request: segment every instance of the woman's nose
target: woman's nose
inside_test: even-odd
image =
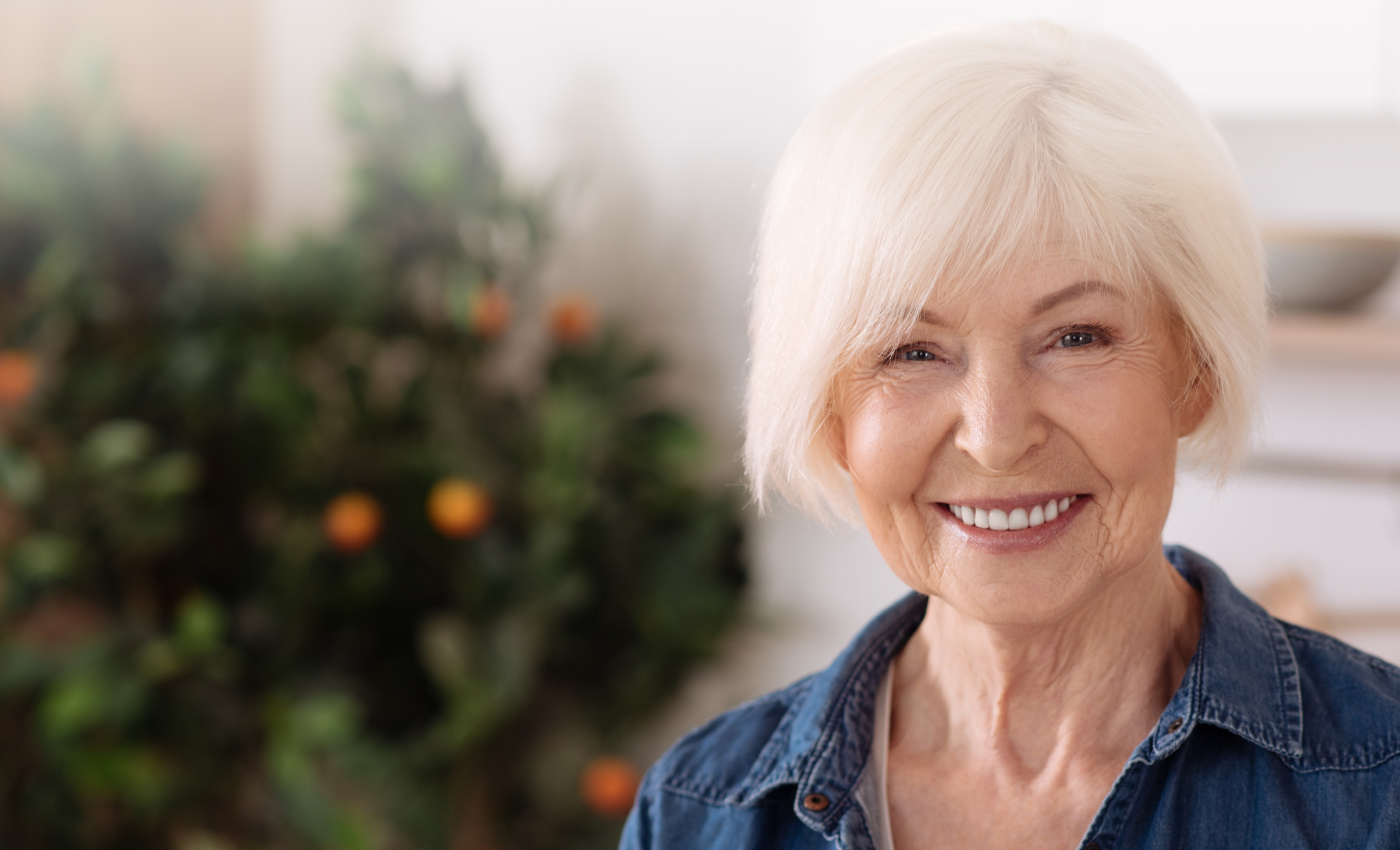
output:
[[[1048,423],[1036,406],[1034,378],[1016,364],[1004,361],[985,363],[969,370],[962,408],[962,416],[954,437],[954,445],[986,470],[997,472],[1012,472],[1037,447],[1045,443],[1049,435]]]

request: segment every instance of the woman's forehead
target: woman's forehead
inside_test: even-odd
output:
[[[1062,305],[1094,299],[1114,301],[1124,304],[1130,303],[1129,297],[1121,286],[1096,276],[1074,276],[1065,278],[1044,292],[1006,287],[1010,292],[1005,291],[988,293],[994,301],[1010,300],[1017,309],[1013,313],[1029,319],[1034,319],[1051,312]],[[927,303],[919,311],[915,321],[928,325],[956,326],[959,322],[945,316],[950,315],[961,315],[964,320],[975,304],[964,303],[955,306],[955,313],[940,312],[940,306],[946,311],[948,304],[933,305]],[[1011,297],[997,299],[998,295]]]
[[[1133,304],[1152,300],[1142,297],[1145,288],[1111,265],[1068,252],[1058,252],[1025,260],[960,282],[935,282],[926,288],[921,302],[903,302],[896,311],[906,319],[928,321],[930,316],[961,315],[976,306],[991,301],[1012,303],[1030,316],[1038,316],[1066,303],[1089,298],[1107,298]]]

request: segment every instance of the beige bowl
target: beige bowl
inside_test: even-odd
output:
[[[1391,234],[1295,229],[1266,228],[1263,233],[1271,298],[1276,308],[1283,310],[1342,310],[1354,306],[1387,280],[1400,256],[1400,234]]]

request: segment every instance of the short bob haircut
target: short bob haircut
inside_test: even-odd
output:
[[[890,347],[928,301],[967,294],[1050,249],[1074,252],[1129,289],[1144,304],[1165,307],[1184,345],[1195,381],[1204,381],[1214,400],[1205,421],[1182,445],[1186,458],[1224,479],[1250,444],[1257,379],[1266,345],[1267,306],[1262,249],[1242,181],[1223,142],[1207,118],[1148,56],[1119,39],[1036,21],[945,33],[894,51],[839,88],[804,121],[780,163],[767,201],[758,244],[751,326],[752,361],[747,398],[746,467],[760,509],[775,491],[824,517],[855,518],[848,480],[827,440],[835,380],[863,354]]]

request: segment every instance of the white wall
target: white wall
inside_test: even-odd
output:
[[[255,0],[207,0],[196,5],[180,0],[0,0],[0,110],[8,114],[27,109],[40,99],[102,96],[144,131],[195,150],[209,168],[212,181],[203,223],[204,232],[221,243],[240,235],[252,210],[252,175],[256,157],[253,137],[256,22]]]
[[[382,34],[395,23],[393,0],[258,0],[258,126],[257,226],[263,237],[280,238],[331,224],[341,214],[347,157],[333,109],[334,87],[359,49],[389,49]]]
[[[463,71],[518,180],[536,181],[561,175],[567,209],[551,285],[587,290],[673,353],[675,395],[699,414],[714,436],[722,475],[737,477],[748,268],[763,188],[785,143],[804,115],[835,84],[885,50],[931,29],[993,19],[1041,17],[1118,32],[1148,50],[1212,113],[1223,118],[1263,217],[1400,226],[1400,156],[1396,118],[1400,116],[1400,0],[1232,0],[983,0],[976,2],[737,0],[603,0],[586,5],[562,0],[398,0],[389,26],[379,33],[430,78]],[[695,681],[682,705],[639,746],[652,753],[684,725],[824,664],[870,615],[902,592],[861,531],[827,531],[789,512],[752,523],[756,618],[729,658]],[[1219,495],[1185,478],[1167,533],[1215,556],[1244,583],[1255,583],[1291,564],[1316,580],[1327,604],[1400,604],[1400,517],[1395,490],[1243,478]],[[1398,452],[1400,382],[1395,376],[1282,365],[1275,371],[1266,396],[1274,442],[1316,454]],[[288,197],[297,195],[295,153],[283,150],[283,166],[271,165]],[[266,0],[278,4],[331,11],[326,0]],[[1327,120],[1331,141],[1307,141],[1317,120]],[[1341,177],[1308,180],[1328,166]],[[1366,148],[1365,155],[1336,154],[1349,145]]]

